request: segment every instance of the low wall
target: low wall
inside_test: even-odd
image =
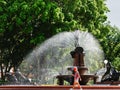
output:
[[[7,86],[0,86],[0,90],[81,90],[79,89],[72,89],[72,86],[9,86],[5,85]],[[105,85],[107,86],[103,85],[105,86],[99,85],[95,85],[91,86],[81,86],[82,88],[82,90],[120,90],[120,86],[111,86]]]

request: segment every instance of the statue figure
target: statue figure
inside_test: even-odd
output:
[[[119,72],[116,70],[115,69],[111,64],[110,62],[106,61],[105,65],[106,63],[106,71],[104,75],[102,77],[101,82],[108,81],[118,81],[119,80],[119,76],[120,76]]]
[[[9,84],[31,84],[31,82],[27,79],[29,78],[27,78],[23,75],[22,74],[19,70],[20,69],[15,70],[13,66],[10,71],[11,72],[7,72],[6,75],[6,80],[7,80]]]

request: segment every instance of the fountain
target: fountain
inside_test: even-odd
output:
[[[84,48],[85,55],[84,59],[85,59],[84,63],[87,68],[89,68],[88,72],[85,73],[94,73],[101,68],[102,64],[103,56],[103,51],[102,51],[98,42],[90,33],[77,30],[78,31],[72,32],[63,32],[58,34],[47,40],[43,43],[42,44],[37,46],[29,55],[25,57],[23,62],[20,67],[20,71],[34,83],[41,85],[47,85],[47,84],[51,85],[52,84],[56,84],[56,76],[61,74],[63,75],[67,75],[72,72],[67,70],[68,68],[66,67],[70,66],[74,66],[73,63],[73,61],[71,57],[70,52],[76,48],[74,47],[79,47],[80,45],[83,49]],[[81,56],[84,56],[84,54],[83,52]],[[88,76],[87,74],[86,77]],[[89,46],[88,44],[89,42]]]
[[[81,85],[86,85],[90,79],[96,80],[95,79],[98,77],[95,75],[89,75],[84,73],[89,69],[86,67],[85,68],[84,59],[84,54],[85,56],[84,51],[82,47],[76,47],[74,51],[70,51],[72,52],[70,53],[72,57],[73,59],[74,57],[73,67],[70,67],[67,69],[70,70],[73,72],[73,68],[75,65],[77,67],[82,79],[82,81],[79,81]],[[57,76],[59,84],[58,82],[59,85],[64,85],[64,80],[68,81],[72,86],[74,81],[74,80],[72,75],[59,75]]]
[[[82,81],[80,81],[82,89],[86,90],[97,89],[101,90],[104,89],[104,90],[109,89],[113,89],[120,90],[120,88],[119,86],[115,86],[97,85],[86,85],[89,80],[92,79],[92,80],[96,79],[99,74],[99,71],[98,74],[94,75],[94,73],[101,69],[102,65],[103,56],[103,51],[102,51],[98,42],[90,33],[77,30],[78,31],[72,32],[63,32],[59,34],[54,36],[35,48],[29,55],[24,58],[24,60],[19,68],[22,73],[23,77],[22,75],[23,80],[20,79],[20,82],[24,81],[25,83],[27,80],[27,83],[34,83],[34,85],[29,85],[24,83],[24,85],[6,85],[0,86],[0,90],[19,90],[17,89],[24,90],[28,90],[26,89],[33,90],[39,90],[37,89],[44,90],[51,90],[49,89],[56,90],[69,90],[73,87],[71,86],[73,83],[73,78],[71,75],[73,72],[72,68],[76,65],[78,69],[80,74],[81,74]],[[64,84],[64,80],[68,81],[71,84],[69,85],[62,85]],[[56,85],[56,78],[58,79],[59,83],[59,85]],[[19,76],[20,74],[19,72],[16,72],[16,76]],[[24,76],[28,78],[27,79],[25,78],[24,77]],[[92,73],[92,75],[89,74]],[[29,77],[29,82],[28,80]],[[67,69],[66,67],[67,65]]]

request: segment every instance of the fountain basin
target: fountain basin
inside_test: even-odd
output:
[[[83,66],[79,67],[80,66],[77,67],[80,74],[83,75],[84,75],[87,70],[88,72],[88,68],[87,68]],[[72,71],[74,66],[72,66],[70,67],[66,68],[71,71]]]
[[[58,80],[58,84],[60,85],[64,85],[64,80],[70,83],[70,85],[72,85],[74,81],[74,77],[71,75],[59,75],[56,77]],[[93,80],[96,81],[97,77],[96,75],[81,75],[82,82],[81,80],[80,83],[82,85],[86,85],[87,84],[89,80]],[[95,82],[94,81],[94,83],[95,83]]]
[[[103,82],[96,82],[96,84],[104,84],[115,85],[119,85],[120,83],[120,81],[107,81]]]
[[[63,85],[57,86],[53,86],[55,85],[49,86],[10,86],[4,85],[6,86],[0,86],[0,90],[69,90],[73,87],[71,85],[69,86],[61,86]],[[108,86],[104,85],[94,85],[92,86],[81,86],[83,90],[120,90],[120,86],[110,86],[106,85]]]
[[[98,77],[99,76],[93,75],[81,75],[82,81],[80,81],[81,86],[82,85],[86,85],[87,84],[89,80],[94,80],[94,83],[97,83],[95,82]]]

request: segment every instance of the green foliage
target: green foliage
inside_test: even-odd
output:
[[[117,57],[117,59],[116,57],[112,63],[115,68],[120,71],[120,65],[119,60],[120,62],[120,57]]]
[[[64,21],[68,23],[72,23],[73,27],[69,29],[88,29],[89,32],[95,32],[97,28],[98,29],[101,25],[102,23],[106,21],[107,18],[105,14],[107,11],[108,13],[108,9],[105,5],[104,0],[98,0],[100,1],[94,0],[71,0],[73,1],[69,0],[59,0],[61,1],[55,0],[50,0],[56,2],[62,9],[63,14],[64,12]],[[70,24],[69,27],[71,26]]]
[[[44,35],[49,33],[44,33],[45,29],[48,30],[50,30],[49,27],[45,26],[44,24],[48,24],[50,27],[51,20],[49,23],[49,19],[52,17],[55,17],[55,19],[53,18],[52,20],[58,19],[56,20],[61,20],[58,13],[58,16],[54,15],[54,12],[57,7],[54,3],[48,2],[46,2],[42,0],[31,0],[31,2],[27,0],[4,0],[0,1],[0,39],[0,65],[4,64],[6,69],[5,68],[5,73],[9,71],[12,66],[16,68],[17,68],[22,61],[24,56],[38,43],[40,43],[48,37]],[[47,27],[47,29],[45,28]],[[50,11],[52,12],[49,12]]]
[[[116,62],[118,62],[118,59],[120,56],[119,49],[120,51],[120,30],[116,27],[109,26],[111,25],[108,23],[106,24],[101,28],[99,29],[104,33],[99,33],[102,34],[97,36],[100,42],[100,44],[101,44],[105,54],[105,59],[110,60],[108,61],[113,62],[114,66],[119,70],[119,62],[118,64],[118,66]]]
[[[119,54],[120,46],[120,30],[116,27],[112,27],[108,24],[103,28],[102,29],[109,32],[106,32],[106,34],[104,34],[102,38],[101,37],[100,42],[102,46],[105,53],[105,55],[106,59],[107,59],[112,62],[113,60],[114,62],[115,58],[120,57],[120,52]]]

